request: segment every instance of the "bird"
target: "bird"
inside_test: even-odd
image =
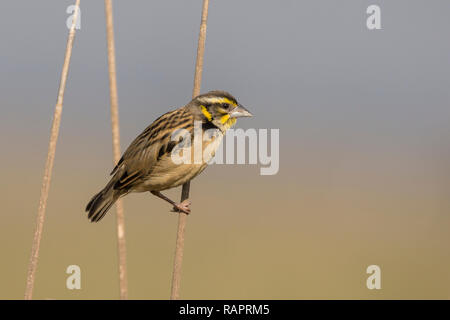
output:
[[[173,207],[172,211],[190,214],[191,201],[187,199],[178,204],[161,193],[162,191],[180,186],[196,177],[204,170],[216,151],[227,130],[233,126],[239,117],[250,117],[254,116],[229,93],[225,91],[215,90],[194,97],[189,103],[182,107],[164,114],[159,117],[132,141],[110,174],[112,177],[105,187],[90,200],[85,209],[91,222],[98,222],[103,218],[113,204],[120,198],[132,192],[148,192],[170,203]],[[195,158],[195,131],[204,134],[209,133],[208,138],[201,145],[201,151],[207,150],[206,156],[199,159]],[[187,161],[180,162],[180,157]],[[193,144],[193,148],[187,148]]]

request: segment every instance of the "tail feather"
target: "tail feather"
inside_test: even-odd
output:
[[[115,203],[119,196],[114,191],[112,187],[108,184],[105,188],[93,197],[87,205],[85,210],[88,212],[88,217],[91,222],[97,222],[102,219],[109,209]]]

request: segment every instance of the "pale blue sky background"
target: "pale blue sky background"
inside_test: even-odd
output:
[[[450,25],[447,15],[450,5],[449,1],[377,1],[382,11],[382,30],[370,31],[365,27],[366,7],[374,1],[287,1],[211,1],[207,36],[203,91],[217,88],[231,91],[258,116],[252,122],[252,126],[283,128],[283,139],[310,136],[333,143],[333,139],[352,140],[361,147],[378,145],[394,147],[400,145],[437,143],[448,134],[450,65],[449,60],[450,45],[446,38]],[[116,1],[114,5],[121,123],[124,142],[130,141],[147,123],[171,106],[181,106],[190,98],[201,1]],[[4,113],[0,125],[5,134],[33,135],[38,143],[44,143],[41,138],[47,134],[63,57],[67,30],[65,9],[73,1],[1,1],[0,36],[2,40],[0,55],[0,86],[2,90],[1,103]],[[84,135],[108,134],[108,95],[105,50],[104,10],[102,1],[82,1],[82,28],[77,33],[65,103],[62,135],[79,136],[81,127]]]

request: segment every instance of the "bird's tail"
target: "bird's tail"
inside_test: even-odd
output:
[[[109,183],[106,187],[93,197],[87,205],[85,210],[88,212],[88,217],[91,222],[97,222],[102,219],[107,212],[120,196],[119,192],[113,188],[113,184]]]

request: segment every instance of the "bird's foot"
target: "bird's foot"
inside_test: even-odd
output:
[[[191,201],[188,199],[187,199],[183,201],[183,202],[175,204],[172,210],[172,212],[183,212],[186,214],[190,214],[191,212],[191,211],[189,207],[191,205]]]

